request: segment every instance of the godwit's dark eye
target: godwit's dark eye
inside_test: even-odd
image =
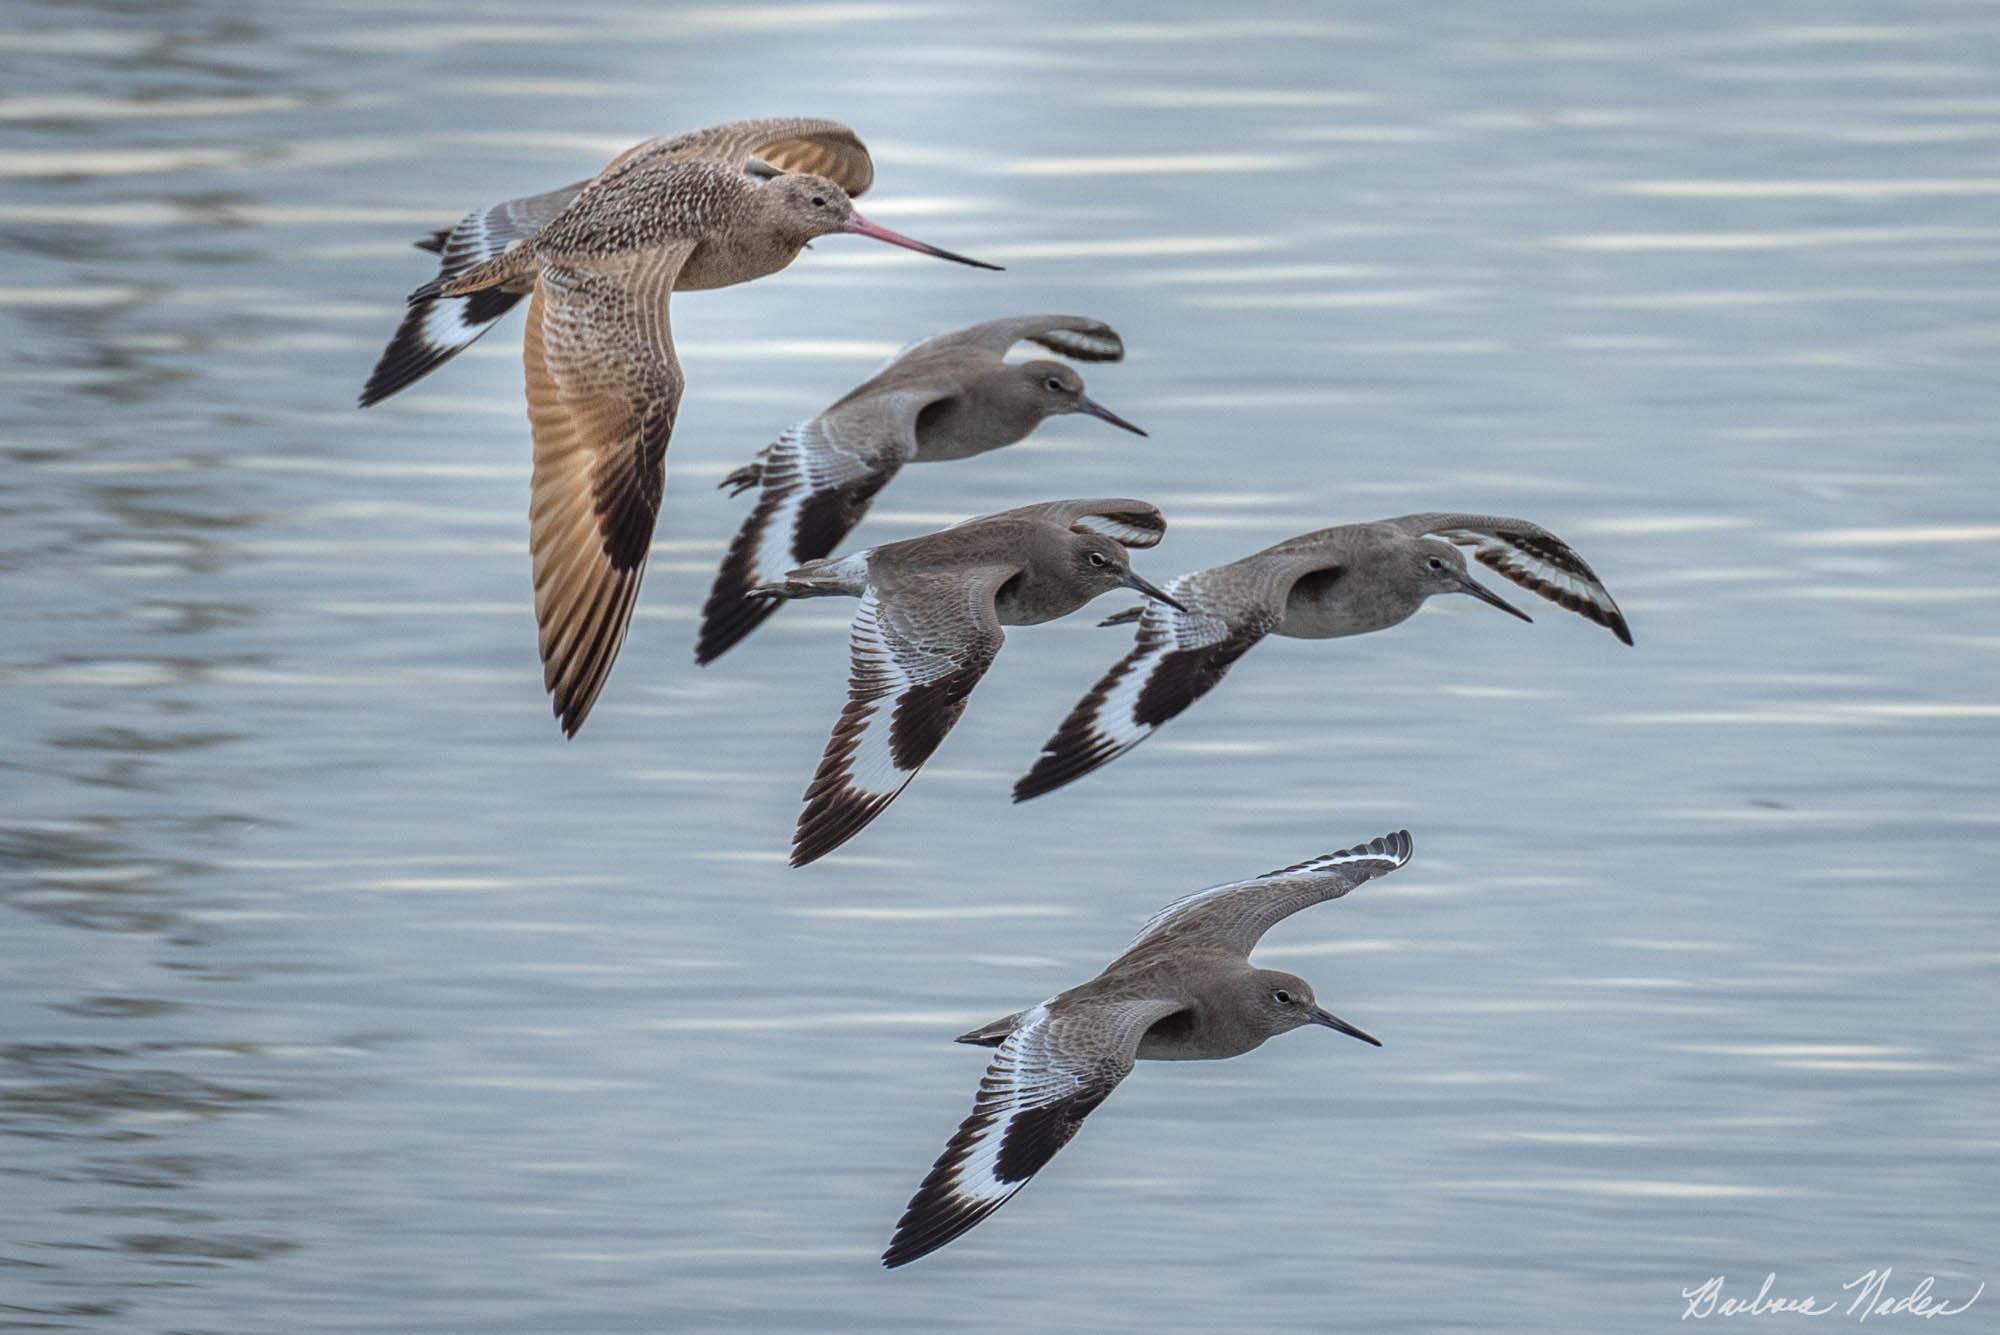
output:
[[[1280,989],[1273,992],[1273,999],[1281,1005],[1288,1005],[1292,1003],[1292,996],[1287,990]]]
[[[823,196],[812,196],[811,202],[814,207],[825,207],[827,202]]]

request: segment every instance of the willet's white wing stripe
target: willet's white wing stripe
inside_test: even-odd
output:
[[[1399,831],[1350,848],[1329,853],[1246,880],[1205,888],[1173,902],[1152,915],[1136,934],[1127,950],[1160,933],[1188,929],[1218,929],[1227,939],[1226,943],[1248,951],[1272,924],[1310,904],[1341,896],[1356,886],[1407,864],[1414,847],[1407,831]]]

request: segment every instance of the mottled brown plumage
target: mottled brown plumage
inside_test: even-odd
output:
[[[413,294],[404,321],[362,395],[366,405],[415,381],[472,341],[522,296],[532,293],[524,352],[535,456],[531,525],[536,607],[545,680],[563,730],[573,735],[588,714],[623,643],[665,487],[664,461],[684,385],[667,316],[672,292],[746,282],[785,268],[813,238],[848,231],[971,265],[978,263],[900,236],[862,217],[850,204],[874,179],[869,154],[854,132],[830,120],[771,119],[733,123],[636,145],[586,182],[474,213],[436,241],[440,273]]]

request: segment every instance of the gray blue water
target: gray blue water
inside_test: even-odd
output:
[[[2000,12],[1957,3],[1107,6],[894,2],[688,8],[631,2],[12,4],[0,8],[0,625],[0,1328],[99,1332],[1128,1331],[1594,1332],[1666,1329],[1704,1278],[1825,1296],[1872,1266],[1956,1297],[2000,1276],[2000,909],[1996,905],[2000,511]],[[1126,334],[1129,362],[1088,372],[1093,395],[1153,431],[1147,442],[1071,417],[1004,454],[905,473],[857,536],[875,542],[1034,498],[1131,493],[1160,503],[1173,529],[1138,568],[1161,579],[1320,525],[1435,508],[1523,514],[1576,544],[1628,611],[1637,648],[1544,604],[1531,628],[1464,598],[1364,639],[1263,645],[1200,707],[1098,777],[1016,809],[1006,787],[1125,638],[1082,617],[1018,632],[931,767],[859,841],[802,873],[782,865],[790,823],[843,692],[843,608],[795,607],[715,668],[692,667],[693,616],[740,508],[713,484],[912,337],[999,314],[1085,312]],[[582,737],[563,743],[540,692],[528,595],[518,319],[422,386],[364,415],[351,401],[427,261],[409,242],[472,206],[576,179],[637,138],[743,115],[834,115],[871,142],[884,223],[1008,267],[987,275],[836,237],[775,279],[675,302],[686,394],[654,563],[622,662]],[[1143,1066],[1024,1196],[948,1251],[894,1274],[874,1263],[901,1206],[969,1103],[984,1056],[949,1037],[1089,976],[1167,898],[1404,826],[1417,838],[1411,867],[1274,931],[1260,959],[1303,973],[1383,1050],[1305,1030],[1234,1063]],[[1960,1317],[1870,1327],[1992,1330],[1994,1293]]]

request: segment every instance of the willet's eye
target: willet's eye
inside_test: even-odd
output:
[[[1283,989],[1279,989],[1273,993],[1273,999],[1280,1004],[1285,1005],[1291,1004],[1292,998],[1289,992]]]
[[[1063,388],[1060,381],[1054,378],[1051,378],[1045,382],[1048,389],[1052,390],[1059,391]]]
[[[1107,559],[1102,553],[1094,552],[1090,552],[1088,559],[1093,566],[1102,567],[1107,564]]]
[[[1429,567],[1434,570],[1442,570],[1444,567],[1443,562],[1437,558],[1431,558],[1428,563]]]

